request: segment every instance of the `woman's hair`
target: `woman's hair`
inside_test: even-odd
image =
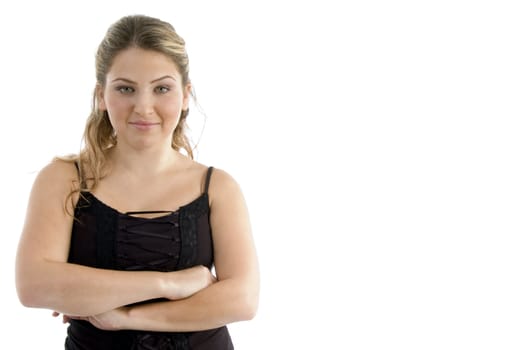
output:
[[[96,52],[96,78],[98,87],[103,88],[106,83],[106,77],[116,56],[124,50],[132,47],[159,52],[172,59],[181,75],[183,87],[189,83],[189,62],[184,40],[177,34],[172,25],[159,19],[141,15],[124,16],[109,27]],[[107,111],[99,109],[97,86],[93,92],[92,109],[86,124],[83,138],[84,146],[79,155],[68,159],[79,164],[81,176],[81,190],[93,190],[104,176],[106,162],[108,152],[117,142]],[[186,119],[190,110],[186,109],[182,111],[179,122],[173,134],[172,141],[172,147],[176,150],[184,149],[188,156],[193,159],[193,152],[188,137],[185,133],[187,129]],[[84,174],[88,174],[89,178],[85,178]]]

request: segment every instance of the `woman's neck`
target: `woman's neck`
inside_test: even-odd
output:
[[[138,151],[121,148],[117,146],[109,153],[109,158],[111,166],[110,172],[116,172],[129,175],[135,178],[152,178],[167,171],[171,171],[176,167],[184,162],[185,156],[170,147],[161,150],[147,149]]]

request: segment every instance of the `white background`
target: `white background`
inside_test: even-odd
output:
[[[18,349],[60,349],[64,341],[65,327],[47,311],[20,307],[14,288],[14,258],[31,184],[37,171],[54,156],[78,151],[94,83],[94,52],[109,24],[126,14],[143,13],[170,21],[187,41],[193,80],[199,102],[207,117],[196,159],[229,171],[243,187],[249,206],[261,265],[262,283],[260,311],[254,320],[229,326],[238,349],[526,349],[525,252],[526,169],[525,156],[526,13],[517,1],[237,1],[98,1],[80,2],[34,1],[3,2],[0,6],[1,197],[2,237],[0,256],[2,342]],[[190,115],[198,126],[206,119],[194,108]]]

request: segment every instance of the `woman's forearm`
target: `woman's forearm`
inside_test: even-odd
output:
[[[204,289],[188,298],[175,301],[164,301],[134,306],[128,309],[127,318],[122,328],[131,329],[157,331],[196,331],[217,328],[233,322],[253,319],[258,306],[258,287],[232,279],[218,282]]]
[[[162,272],[130,272],[98,269],[69,263],[44,261],[37,264],[31,264],[31,268],[18,274],[17,287],[21,302],[28,307],[45,308],[53,310],[69,315],[86,316],[101,313],[125,305],[146,300],[164,297]]]

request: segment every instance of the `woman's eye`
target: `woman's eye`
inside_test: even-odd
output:
[[[156,91],[159,93],[164,94],[170,91],[170,89],[168,87],[164,86],[160,86],[156,88]]]
[[[120,86],[115,89],[121,93],[126,94],[132,93],[134,90],[133,88],[126,86]]]

